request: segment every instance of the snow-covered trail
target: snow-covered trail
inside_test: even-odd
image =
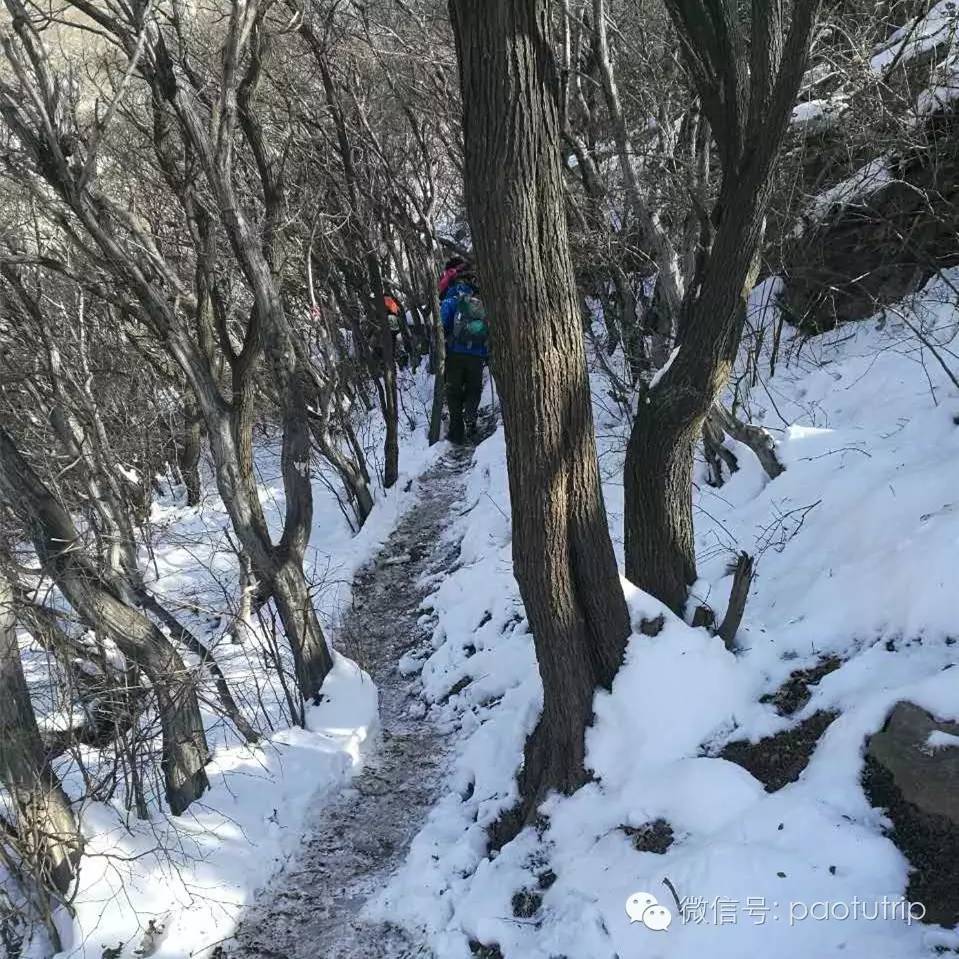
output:
[[[443,535],[463,494],[463,475],[471,460],[471,450],[454,450],[444,456],[420,479],[421,495],[373,561],[358,573],[353,587],[354,603],[341,629],[341,643],[362,662],[379,689],[381,735],[351,783],[315,812],[304,834],[302,848],[248,910],[224,953],[232,957],[282,957],[286,959],[403,959],[432,956],[430,949],[413,941],[404,929],[364,919],[363,906],[386,884],[435,801],[452,744],[422,713],[418,677],[404,677],[396,666],[404,654],[430,640],[431,630],[420,623],[420,602],[432,590],[427,578],[451,567],[460,547]]]

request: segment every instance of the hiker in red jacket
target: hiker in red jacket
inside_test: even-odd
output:
[[[467,269],[467,264],[463,258],[458,256],[453,256],[446,261],[443,271],[438,282],[438,291],[441,302],[444,298],[447,290],[451,284],[463,271]]]

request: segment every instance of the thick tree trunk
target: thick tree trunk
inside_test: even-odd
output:
[[[669,409],[661,409],[657,392],[653,389],[648,407],[638,414],[631,431],[624,470],[626,576],[635,584],[658,598],[678,614],[682,614],[689,588],[696,579],[692,502],[693,445],[698,434],[696,420],[682,422],[671,418]]]
[[[89,628],[100,630],[115,642],[123,654],[147,676],[155,692],[160,720],[163,750],[161,763],[165,779],[167,800],[174,815],[181,813],[209,787],[204,767],[208,759],[208,749],[192,677],[166,636],[144,615],[124,602],[81,548],[79,535],[70,517],[23,458],[8,434],[0,427],[0,492],[29,531],[42,566]]]
[[[22,668],[16,633],[16,619],[13,593],[5,577],[0,573],[0,779],[13,801],[16,813],[19,845],[26,858],[25,868],[33,873],[41,889],[55,889],[61,896],[68,893],[76,876],[83,844],[70,803],[46,757]]]
[[[309,484],[309,435],[305,454],[301,449],[297,418],[293,417],[294,428],[284,430],[282,465],[287,498],[287,510],[283,541],[276,547],[271,541],[259,499],[252,467],[251,434],[243,416],[236,409],[231,423],[214,405],[207,411],[208,423],[218,425],[208,433],[213,454],[218,489],[238,538],[251,563],[264,599],[272,595],[296,664],[298,678],[307,684],[299,687],[304,698],[313,699],[318,695],[324,678],[333,662],[309,595],[302,563],[312,517],[312,490],[304,494],[304,484]]]
[[[512,510],[514,570],[532,630],[544,692],[544,709],[536,730],[527,742],[520,782],[524,803],[497,838],[502,841],[531,816],[550,790],[572,791],[585,781],[584,732],[591,719],[595,687],[609,686],[620,664],[629,632],[629,621],[609,535],[598,468],[581,323],[568,244],[559,149],[556,79],[551,51],[547,0],[451,0],[464,103],[467,199],[485,300],[491,313],[492,366],[502,405]]]
[[[283,466],[286,512],[283,536],[276,552],[282,561],[271,580],[276,607],[293,652],[300,691],[304,698],[317,702],[323,682],[334,663],[313,604],[304,569],[305,552],[312,530],[313,503],[310,465],[311,443],[309,428],[305,413],[306,403],[299,388],[291,392],[292,402],[288,408],[284,423]]]
[[[317,703],[323,682],[332,665],[332,658],[313,606],[311,593],[300,560],[283,564],[273,579],[273,595],[277,610],[287,636],[296,637],[296,643],[291,643],[296,674],[300,691],[305,698]]]

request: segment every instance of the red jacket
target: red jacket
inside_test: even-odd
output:
[[[438,283],[438,291],[440,299],[442,299],[448,288],[453,281],[465,268],[465,264],[461,264],[456,266],[446,269],[441,276]]]

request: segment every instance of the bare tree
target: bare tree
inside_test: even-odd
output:
[[[626,572],[630,579],[680,613],[696,576],[691,495],[693,452],[708,414],[726,384],[737,352],[745,319],[745,302],[755,280],[774,166],[804,71],[819,0],[794,0],[788,19],[783,2],[754,3],[749,17],[721,0],[667,0],[667,6],[679,36],[688,73],[715,141],[721,173],[718,196],[708,218],[702,220],[696,269],[686,285],[677,324],[677,344],[670,362],[653,387],[642,392],[629,441],[625,471]],[[659,261],[660,283],[671,274],[671,263]]]
[[[0,493],[31,538],[42,567],[88,626],[104,631],[130,661],[146,675],[155,693],[163,740],[162,766],[166,785],[166,797],[173,814],[180,814],[208,788],[205,766],[209,757],[193,678],[167,637],[144,615],[124,602],[122,586],[108,570],[101,570],[83,549],[78,531],[68,513],[51,494],[4,429],[0,428]]]
[[[17,606],[10,584],[0,572],[0,781],[12,799],[16,818],[14,837],[20,861],[20,871],[40,895],[50,891],[63,897],[68,894],[75,878],[82,849],[82,839],[69,801],[50,763],[41,738],[23,671],[17,637]]]
[[[98,287],[133,326],[146,327],[162,344],[191,387],[206,426],[220,493],[266,597],[273,596],[294,654],[302,695],[315,698],[332,661],[315,612],[303,564],[312,525],[310,398],[313,387],[307,364],[296,345],[281,293],[277,241],[283,166],[266,146],[254,99],[270,48],[266,10],[256,6],[232,7],[219,73],[210,79],[218,93],[212,101],[191,57],[190,34],[175,11],[173,23],[159,19],[149,3],[107,9],[81,0],[73,4],[128,58],[124,80],[134,77],[152,122],[140,130],[153,148],[160,173],[178,203],[193,255],[193,275],[182,279],[176,259],[165,256],[162,239],[144,218],[123,208],[103,187],[99,151],[109,133],[109,121],[119,114],[137,130],[135,111],[111,110],[89,133],[68,93],[68,83],[52,66],[42,39],[20,0],[8,0],[15,32],[3,44],[15,81],[0,83],[0,113],[20,146],[7,157],[8,168],[44,205],[69,238],[73,254],[85,259]],[[286,499],[283,531],[278,544],[270,536],[252,467],[252,378],[261,355],[267,360],[283,430],[281,465]],[[245,323],[229,317],[219,257],[226,247],[242,283],[247,315]],[[256,178],[241,197],[238,185],[237,140],[245,144]],[[69,275],[72,271],[63,258],[49,258],[46,264]],[[219,370],[228,365],[231,383],[224,397]],[[256,219],[244,209],[247,199],[260,210]],[[127,84],[120,82],[113,103],[119,104]]]

